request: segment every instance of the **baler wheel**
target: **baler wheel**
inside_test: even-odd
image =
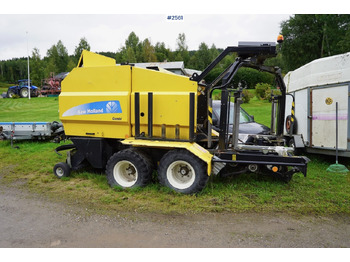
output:
[[[61,162],[57,164],[54,167],[53,171],[54,173],[58,178],[67,177],[70,175],[70,168],[68,164],[66,163]]]
[[[142,187],[146,185],[150,182],[153,169],[151,164],[147,157],[142,153],[135,149],[131,148],[120,151],[116,153],[108,160],[106,168],[107,179],[110,187],[119,186],[123,188],[127,188]]]
[[[199,192],[205,187],[209,177],[208,176],[206,170],[206,164],[201,160],[187,150],[180,149],[176,149],[170,151],[163,156],[160,162],[158,169],[158,174],[159,180],[161,184],[170,188],[178,192],[187,194],[191,194]]]

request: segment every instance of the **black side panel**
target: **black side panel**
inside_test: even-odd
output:
[[[207,99],[208,99],[206,95],[199,95],[197,99],[197,124],[203,125],[207,119],[208,112],[208,103]]]
[[[229,93],[227,89],[223,89],[221,93],[221,102],[220,121],[219,140],[219,149],[221,150],[225,150],[226,148],[226,142],[227,130],[227,126],[228,120],[227,122],[228,104],[228,97]]]
[[[106,139],[102,138],[77,137],[76,137],[70,139],[74,144],[77,150],[72,157],[72,166],[78,165],[85,159],[90,163],[92,167],[97,168],[105,168],[108,159],[113,153],[113,147],[108,143]]]

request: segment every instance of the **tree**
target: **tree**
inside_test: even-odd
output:
[[[184,33],[180,33],[178,36],[176,43],[177,43],[177,47],[176,49],[177,53],[175,57],[175,60],[180,61],[178,60],[183,60],[186,66],[189,61],[190,57],[189,56],[188,47],[186,43],[186,37]]]
[[[67,49],[66,48],[63,44],[61,40],[59,40],[57,44],[52,46],[47,52],[48,60],[47,73],[54,72],[54,73],[58,73],[67,71],[67,67],[69,58]]]
[[[195,55],[197,63],[196,68],[196,69],[200,70],[204,70],[211,62],[213,60],[212,57],[211,53],[207,45],[203,41],[199,46],[198,50]]]
[[[82,38],[81,38],[79,43],[78,46],[75,47],[74,55],[75,61],[73,61],[77,64],[79,61],[79,59],[83,50],[87,50],[90,51],[90,47],[91,48],[85,37],[84,37]]]
[[[170,55],[171,51],[167,48],[165,47],[165,43],[163,42],[157,42],[154,48],[155,50],[155,54],[157,58],[157,61],[162,62],[170,60]]]
[[[122,47],[116,56],[117,61],[122,62],[133,62],[133,63],[142,61],[142,43],[140,43],[139,39],[134,32],[131,32],[128,37],[125,41],[125,46]]]
[[[47,57],[46,74],[47,76],[50,75],[51,71],[52,73],[60,71],[58,69],[57,63],[58,59],[58,53],[56,45],[54,45],[49,49],[47,51]]]
[[[112,52],[97,52],[97,54],[98,54],[112,58],[115,58],[116,57],[116,53]]]
[[[212,44],[212,45],[209,51],[210,52],[211,60],[214,60],[220,53],[218,49],[216,48],[215,44]]]
[[[9,60],[0,62],[1,77],[2,81],[6,81],[10,82],[15,83],[20,79],[24,79],[27,78],[27,58],[14,58]]]
[[[68,62],[66,71],[70,72],[73,68],[77,67],[77,63],[75,62],[75,58],[73,57],[69,57],[69,61]]]
[[[58,60],[58,68],[60,72],[62,72],[67,71],[67,67],[69,59],[67,48],[64,46],[61,40],[59,40],[57,44]]]
[[[156,62],[157,60],[157,58],[155,54],[155,50],[153,46],[151,45],[150,41],[146,38],[142,43],[142,62]]]
[[[133,51],[132,47],[128,47],[125,54],[123,56],[123,61],[126,62],[132,63],[136,63],[137,61],[134,50]]]
[[[40,85],[43,78],[45,78],[43,63],[41,59],[40,53],[38,48],[34,48],[32,52],[32,56],[30,60],[31,78],[32,81],[34,85]]]
[[[284,36],[285,41],[282,46],[282,54],[283,62],[287,70],[293,70],[317,58],[339,54],[343,52],[350,51],[347,39],[350,37],[348,31],[350,24],[350,15],[322,14],[317,15],[313,14],[299,14],[301,15],[296,15],[281,23],[281,32]]]
[[[125,41],[125,47],[127,48],[131,47],[136,54],[136,51],[140,42],[138,37],[137,36],[134,32],[131,32],[128,37]]]

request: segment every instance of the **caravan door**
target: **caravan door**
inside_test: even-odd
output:
[[[311,93],[310,98],[312,103],[311,106],[310,128],[311,146],[315,148],[322,148],[335,149],[336,145],[336,102],[338,102],[338,148],[345,150],[347,149],[348,128],[348,101],[349,85],[342,85],[340,86],[334,86],[311,89]]]

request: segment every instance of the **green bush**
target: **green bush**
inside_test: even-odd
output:
[[[255,85],[256,94],[257,98],[261,100],[265,100],[267,99],[266,96],[267,90],[271,90],[270,85],[271,84],[263,83],[259,83]]]
[[[246,89],[244,89],[242,93],[243,95],[242,97],[243,103],[249,103],[250,99],[254,97],[254,94],[250,92]]]
[[[278,89],[272,89],[270,88],[266,90],[265,94],[266,100],[272,101],[271,100],[271,94],[276,95],[274,96],[281,95],[281,91]]]

